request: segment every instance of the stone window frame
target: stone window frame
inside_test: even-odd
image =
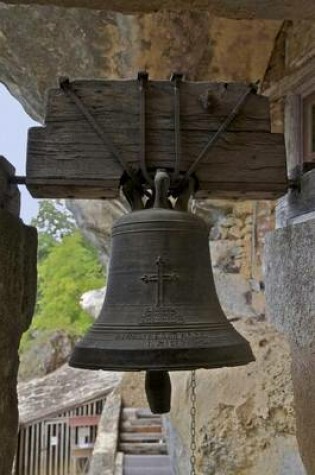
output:
[[[287,166],[289,178],[295,179],[298,176],[310,170],[315,168],[315,151],[312,153],[307,152],[307,144],[310,139],[310,130],[312,125],[308,119],[308,109],[313,102],[315,107],[315,64],[312,64],[312,71],[306,68],[305,72],[301,71],[299,75],[292,81],[288,81],[290,86],[286,92],[285,107],[284,113],[285,121],[285,125],[284,129],[287,155]]]
[[[311,169],[315,167],[315,106],[315,84],[314,86],[314,92],[307,95],[302,99],[302,131],[303,135],[302,146],[302,151],[303,169],[309,168],[312,163]]]

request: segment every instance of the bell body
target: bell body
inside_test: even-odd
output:
[[[83,368],[125,371],[144,370],[178,370],[242,365],[254,360],[249,344],[231,325],[221,309],[216,293],[209,252],[208,229],[203,220],[193,214],[170,209],[155,208],[134,212],[119,219],[112,228],[112,249],[109,267],[106,297],[100,315],[87,334],[76,347],[70,359],[70,366]]]

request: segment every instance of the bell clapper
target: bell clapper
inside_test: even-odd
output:
[[[171,383],[169,373],[166,371],[147,371],[145,378],[145,390],[148,402],[152,413],[155,414],[164,414],[170,412],[171,404]]]

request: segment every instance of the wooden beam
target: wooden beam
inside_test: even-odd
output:
[[[133,80],[115,81],[86,80],[71,82],[72,88],[98,121],[105,131],[112,132],[128,130],[138,131],[139,125],[139,88],[138,81]],[[248,86],[242,83],[224,83],[190,82],[181,82],[180,88],[181,106],[181,130],[196,130],[215,131],[221,125],[222,121],[231,111],[235,104]],[[149,129],[158,130],[174,130],[174,87],[170,81],[148,81],[146,88],[146,115]],[[59,128],[67,121],[67,128],[73,126],[77,129],[81,121],[86,128],[86,122],[82,114],[71,100],[60,88],[48,91],[45,124]],[[237,118],[232,123],[229,130],[242,131],[270,131],[271,127],[268,98],[252,93]]]
[[[99,423],[100,419],[100,415],[96,415],[92,416],[73,416],[69,418],[69,425],[70,427],[91,426],[97,426]]]
[[[45,127],[33,127],[29,132],[27,156],[27,185],[33,197],[68,198],[114,198],[118,196],[118,189],[123,170],[109,149],[102,141],[74,103],[59,89],[49,91]],[[238,116],[215,146],[205,156],[197,171],[200,192],[218,197],[231,196],[238,198],[252,196],[263,199],[279,197],[286,192],[286,173],[284,140],[282,134],[270,134],[270,116],[268,99],[252,93]],[[77,81],[72,84],[74,89],[125,162],[135,169],[139,168],[140,139],[139,126],[139,90],[137,81]],[[185,172],[208,141],[212,134],[217,130],[246,90],[247,86],[242,84],[202,83],[183,82],[180,87],[181,101],[181,171]],[[146,97],[146,152],[147,166],[153,169],[161,167],[173,170],[175,162],[174,88],[169,81],[148,82]]]

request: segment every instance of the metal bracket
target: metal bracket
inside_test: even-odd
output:
[[[172,73],[171,80],[174,84],[174,110],[175,128],[174,126],[175,132],[175,163],[173,180],[177,180],[179,176],[180,171],[181,153],[181,142],[180,119],[180,85],[183,78],[183,74],[179,73]]]
[[[138,71],[139,95],[139,140],[140,148],[139,152],[140,160],[140,166],[144,180],[150,185],[153,186],[153,181],[148,172],[146,165],[146,87],[148,80],[149,76],[146,71]]]

